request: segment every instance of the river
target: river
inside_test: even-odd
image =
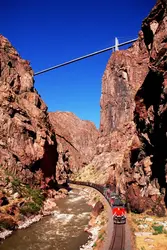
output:
[[[79,250],[80,246],[84,244],[88,241],[88,234],[84,230],[85,226],[88,224],[91,208],[86,202],[85,198],[79,194],[80,191],[76,189],[73,189],[66,198],[57,201],[58,209],[55,210],[53,215],[47,216],[40,221],[31,225],[30,227],[16,231],[0,245],[0,250]]]

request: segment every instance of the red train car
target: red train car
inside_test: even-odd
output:
[[[125,224],[126,222],[126,210],[123,203],[122,204],[121,200],[115,200],[112,206],[114,208],[112,209],[113,215],[113,220],[114,224]]]

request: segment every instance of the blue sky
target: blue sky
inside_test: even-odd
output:
[[[149,13],[156,1],[154,0],[125,0],[114,1],[108,0],[77,0],[44,0],[31,0],[27,1],[19,0],[6,0],[1,2],[1,16],[0,33],[7,37],[23,58],[29,60],[34,71],[35,72],[46,68],[72,59],[113,45],[115,35],[122,42],[131,39],[136,38],[141,27],[141,22]],[[101,79],[111,52],[107,52],[99,55],[35,77],[35,86],[41,96],[47,105],[49,111],[70,111],[74,113],[82,119],[93,121],[99,128],[100,116]]]

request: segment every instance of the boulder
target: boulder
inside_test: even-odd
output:
[[[6,196],[1,192],[0,193],[0,206],[3,206],[9,204],[9,202]]]
[[[92,214],[95,218],[96,217],[104,210],[104,207],[101,201],[98,201],[95,205],[92,211]]]

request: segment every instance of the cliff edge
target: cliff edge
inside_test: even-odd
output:
[[[166,179],[167,143],[166,134],[167,130],[166,123],[167,119],[166,114],[167,76],[166,72],[167,68],[167,3],[163,0],[159,0],[146,19],[142,22],[142,29],[139,33],[138,39],[129,49],[114,52],[108,62],[102,81],[101,108],[100,135],[98,142],[96,154],[91,164],[101,172],[107,169],[107,173],[103,178],[103,183],[108,183],[114,187],[121,196],[129,202],[133,211],[142,212],[149,209],[151,213],[156,213],[160,215],[165,214],[166,190]]]

